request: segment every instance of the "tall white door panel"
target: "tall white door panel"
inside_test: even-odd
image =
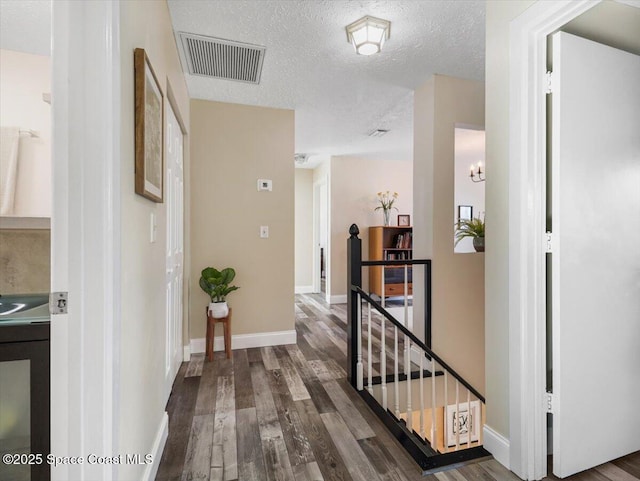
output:
[[[167,104],[165,141],[166,151],[166,177],[167,235],[166,314],[166,332],[165,393],[168,398],[171,387],[183,358],[182,338],[183,318],[183,301],[184,237],[183,214],[184,210],[183,189],[183,132],[169,102]]]
[[[565,477],[640,449],[640,57],[565,33],[557,33],[553,38],[552,149],[552,227],[554,238],[552,258],[552,319],[553,389],[555,396],[553,435],[554,475]]]

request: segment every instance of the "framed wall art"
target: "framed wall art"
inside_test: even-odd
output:
[[[163,94],[158,81],[144,49],[135,49],[134,54],[135,89],[135,192],[155,202],[163,202],[163,180],[164,175],[163,156]]]
[[[458,205],[458,220],[472,220],[473,216],[473,206],[469,205]]]
[[[479,440],[481,409],[480,402],[476,401],[467,402],[446,406],[446,417],[445,421],[446,427],[446,445],[449,447],[454,446],[458,443],[463,444],[470,442],[476,442]]]
[[[406,215],[402,214],[403,215],[398,215],[397,220],[397,225],[400,226],[410,226],[410,215]]]

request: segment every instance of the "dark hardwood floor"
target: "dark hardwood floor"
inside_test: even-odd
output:
[[[322,480],[359,481],[512,481],[519,479],[492,459],[424,477],[415,463],[381,423],[346,380],[346,305],[327,306],[318,295],[298,295],[296,299],[296,315],[297,345],[235,350],[232,359],[227,360],[222,352],[215,353],[214,362],[205,361],[203,355],[192,356],[191,362],[181,365],[167,408],[169,415],[169,435],[156,477],[156,481],[224,480],[264,481],[281,480],[310,481]],[[640,452],[567,479],[574,481],[636,481],[640,479]]]

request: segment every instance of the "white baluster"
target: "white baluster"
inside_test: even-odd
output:
[[[480,417],[479,422],[479,434],[478,432],[479,439],[479,443],[478,443],[481,447],[483,444],[483,430],[484,432],[483,426],[484,428],[483,419],[483,408],[484,404],[481,402],[479,404],[479,409],[478,416]]]
[[[358,294],[357,299],[358,304],[357,313],[357,359],[356,370],[357,390],[360,391],[363,389],[363,374],[362,351],[362,304],[360,294]]]
[[[436,417],[436,384],[435,380],[436,376],[436,367],[435,360],[436,359],[432,358],[431,366],[432,370],[431,375],[431,391],[432,396],[431,409],[432,424],[431,431],[431,445],[433,449],[437,451],[437,443],[436,438],[437,434]]]
[[[448,400],[448,373],[445,369],[444,374],[444,413],[443,434],[446,438],[446,434],[448,431],[448,418],[447,414]],[[447,443],[445,438],[444,452],[448,452],[448,448]]]
[[[413,430],[412,409],[412,385],[410,373],[410,369],[409,369],[406,382],[407,388],[407,427],[410,432]],[[405,335],[405,342],[407,346],[408,344],[408,349],[410,349],[410,342],[409,338]]]
[[[386,266],[381,266],[382,271],[381,280],[381,305],[384,309],[385,305],[385,280]]]
[[[454,424],[456,442],[455,447],[456,452],[459,448],[459,435],[460,431],[459,414],[459,382],[460,381],[456,380],[456,400],[455,398],[456,404],[455,416],[452,421]]]
[[[472,413],[470,401],[470,392],[467,388],[467,425],[468,423],[467,429],[468,435],[467,444],[467,448],[471,448],[472,428]]]
[[[383,408],[386,412],[388,405],[387,397],[386,366],[386,333],[385,320],[384,316],[381,316],[381,341],[380,364],[381,383],[382,405]]]
[[[367,306],[368,314],[367,312],[368,326],[368,349],[367,353],[368,363],[368,384],[367,389],[371,394],[373,393],[372,376],[372,353],[373,355],[372,346],[372,327],[371,304],[367,302]]]
[[[395,405],[395,413],[397,419],[400,415],[399,400],[399,377],[398,342],[398,328],[394,324],[394,383]]]

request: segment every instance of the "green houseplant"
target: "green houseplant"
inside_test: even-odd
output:
[[[456,223],[455,244],[456,245],[464,238],[469,237],[473,239],[473,245],[477,253],[478,252],[484,252],[485,248],[485,224],[483,219],[476,217],[478,218],[466,219],[461,219]]]
[[[221,270],[212,267],[208,267],[202,270],[199,284],[202,289],[210,298],[211,302],[209,306],[209,311],[214,318],[225,318],[228,314],[228,306],[226,302],[226,296],[240,287],[228,285],[235,279],[236,271],[232,268],[228,267]]]

